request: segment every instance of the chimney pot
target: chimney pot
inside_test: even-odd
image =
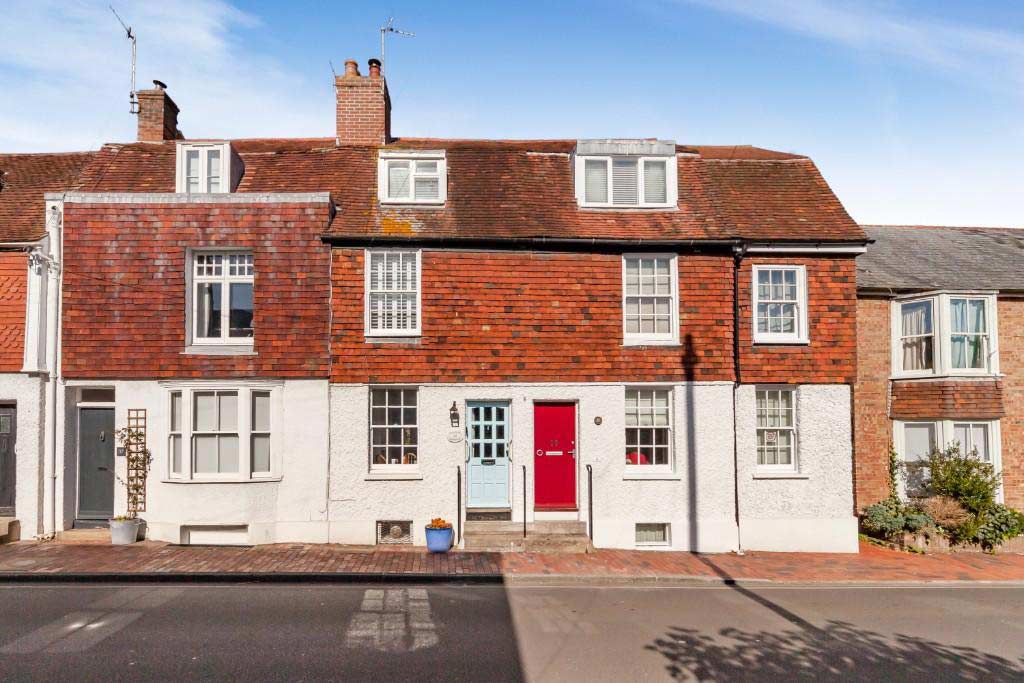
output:
[[[375,58],[373,58],[368,61],[369,75],[370,78],[381,78],[381,61]]]
[[[345,63],[345,76],[360,76],[358,66],[358,62],[353,59],[348,59]]]

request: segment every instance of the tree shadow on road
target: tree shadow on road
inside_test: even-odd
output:
[[[843,621],[828,621],[824,627],[811,630],[797,628],[780,631],[748,631],[736,628],[721,629],[717,634],[702,633],[695,629],[672,627],[665,636],[657,639],[645,648],[662,655],[667,661],[666,669],[674,679],[723,680],[750,680],[780,677],[821,680],[856,679],[889,680],[1020,680],[1024,675],[1024,659],[1015,662],[968,647],[956,647],[922,638],[898,634],[890,638]]]

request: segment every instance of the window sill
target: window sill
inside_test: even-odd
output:
[[[770,346],[781,345],[798,346],[802,345],[806,346],[810,344],[809,339],[775,339],[755,338],[753,342],[753,346]]]
[[[982,379],[997,379],[1005,376],[1005,374],[1000,372],[980,372],[945,373],[924,373],[902,374],[893,374],[888,378],[893,381],[906,380],[924,380],[935,379],[939,380]]]
[[[423,480],[423,475],[418,470],[407,472],[369,472],[364,475],[364,480],[369,481],[384,481]]]
[[[383,207],[435,208],[445,208],[445,200],[407,200],[381,199],[379,203]]]
[[[417,335],[399,336],[385,336],[365,335],[364,339],[365,343],[372,344],[405,344],[416,345],[420,344],[421,336]]]
[[[595,205],[587,204],[578,204],[579,208],[584,211],[607,212],[672,212],[679,211],[678,205],[667,204],[663,205],[615,205],[599,204]]]
[[[645,347],[650,346],[673,347],[679,347],[681,345],[678,339],[663,339],[665,340],[654,339],[640,340],[624,339],[623,344],[624,347]]]
[[[283,481],[280,475],[275,477],[267,477],[240,479],[235,479],[225,478],[221,479],[201,478],[186,479],[168,478],[159,479],[161,483],[174,484],[244,484],[267,483],[273,483]]]
[[[623,474],[623,480],[664,480],[679,481],[682,477],[681,473],[677,473],[669,471],[637,472],[625,471]]]
[[[215,345],[209,344],[203,345],[188,345],[181,353],[185,355],[231,356],[254,356],[258,355],[252,344],[236,345]]]
[[[762,479],[769,480],[773,479],[806,480],[810,478],[809,474],[798,472],[773,472],[767,471],[757,472],[757,471],[753,473],[753,479],[757,480]]]

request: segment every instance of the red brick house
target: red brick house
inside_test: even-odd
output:
[[[55,529],[99,521],[125,505],[112,473],[125,467],[106,435],[126,422],[129,410],[146,410],[147,444],[154,455],[144,515],[150,537],[177,542],[423,542],[423,524],[439,515],[467,525],[466,541],[499,538],[507,521],[542,529],[586,529],[597,546],[856,551],[852,465],[851,390],[857,376],[855,259],[867,242],[808,157],[745,146],[691,146],[668,140],[451,140],[392,137],[391,102],[379,65],[372,60],[366,77],[350,62],[337,80],[336,136],[316,139],[205,140],[184,138],[177,126],[178,107],[161,87],[140,94],[139,140],[102,147],[61,200],[64,231],[58,457],[63,464],[53,494]]]
[[[964,451],[975,451],[1003,473],[1003,498],[1008,505],[1024,508],[1024,272],[1024,232],[1008,229],[928,227],[865,226],[872,243],[858,261],[858,302],[857,306],[858,374],[855,390],[856,498],[858,510],[888,496],[888,454],[890,443],[904,462],[918,460],[933,448],[956,440]]]

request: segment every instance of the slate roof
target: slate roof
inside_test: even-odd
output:
[[[76,189],[79,173],[94,153],[78,153],[32,154],[0,154],[0,242],[14,242],[33,241],[45,235],[44,193]]]
[[[1006,292],[1024,292],[1024,229],[1000,228],[905,226],[863,226],[867,236],[875,242],[867,246],[867,253],[857,257],[858,290],[924,291],[935,289],[958,289],[995,290]]]
[[[713,240],[730,239],[812,241],[864,241],[864,233],[846,212],[810,158],[747,146],[678,146],[679,209],[672,211],[580,209],[575,200],[570,157],[576,140],[469,140],[402,138],[388,144],[387,149],[446,149],[448,172],[448,201],[444,207],[388,207],[377,203],[377,146],[336,146],[333,138],[305,139],[241,139],[231,141],[246,167],[237,192],[328,191],[339,209],[327,234],[333,238],[385,238],[498,239],[521,238],[646,240]],[[174,192],[175,143],[106,144],[81,176],[81,191],[138,192]]]

